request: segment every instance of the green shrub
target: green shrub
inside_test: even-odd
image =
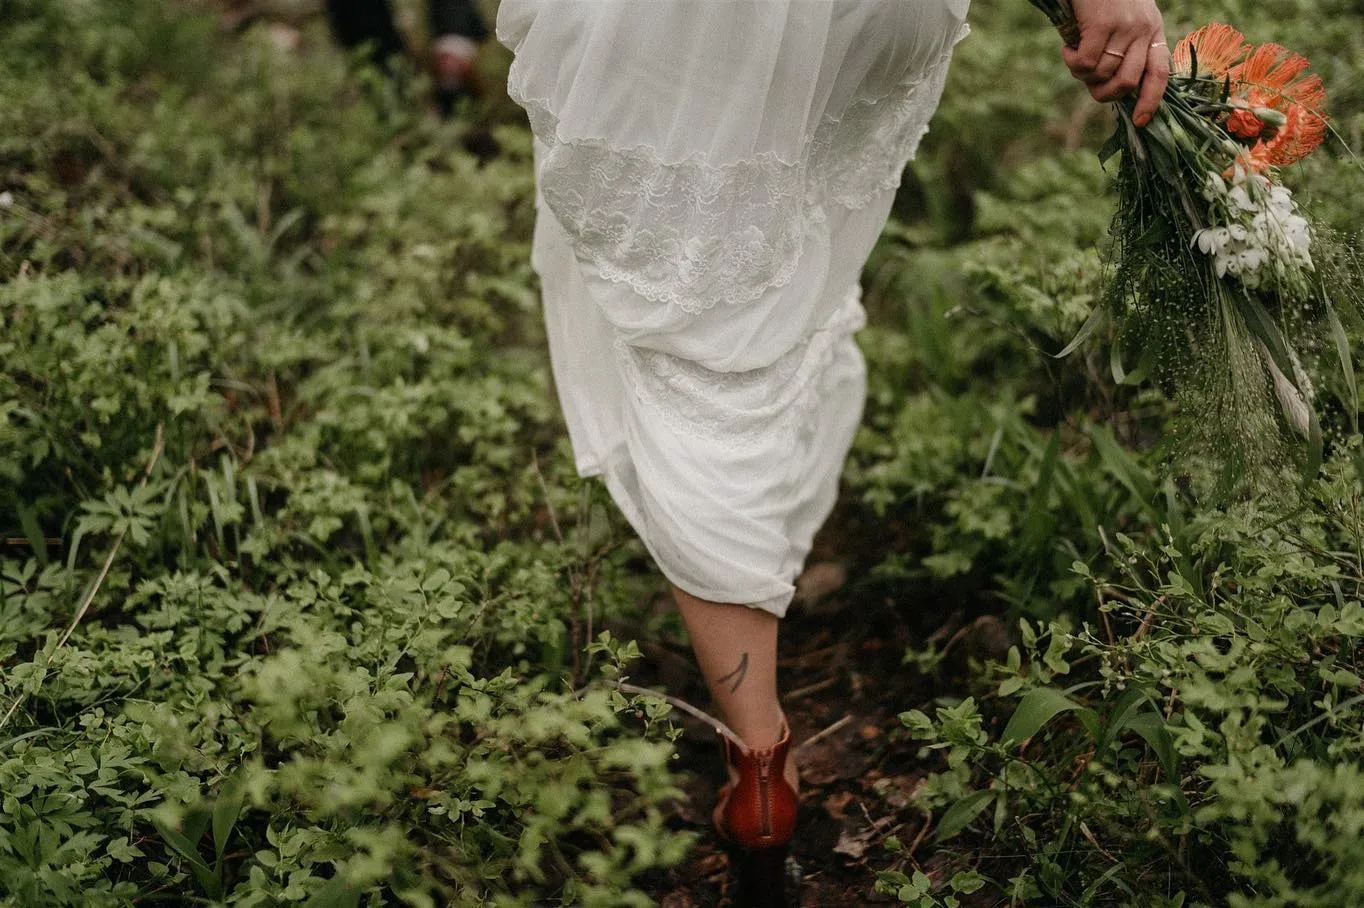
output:
[[[1357,780],[1364,706],[1359,672],[1364,651],[1364,607],[1361,603],[1360,486],[1353,456],[1342,454],[1329,463],[1318,504],[1287,519],[1251,504],[1194,515],[1175,532],[1168,525],[1139,539],[1116,533],[1103,568],[1078,562],[1074,566],[1098,604],[1098,620],[1020,623],[1021,642],[987,672],[990,691],[929,714],[913,709],[900,717],[914,738],[927,742],[922,754],[947,748],[947,766],[926,785],[925,806],[947,807],[937,826],[943,841],[975,824],[991,829],[988,850],[1029,856],[1001,890],[1051,904],[1143,904],[1146,891],[1185,892],[1191,905],[1350,905],[1363,893],[1356,830],[1364,811]],[[1003,729],[991,734],[991,717],[1006,718]]]
[[[659,583],[598,485],[577,481],[553,404],[527,249],[534,208],[528,131],[492,105],[453,125],[420,116],[417,85],[349,67],[314,28],[298,54],[279,53],[261,33],[224,37],[206,16],[150,0],[11,2],[0,7],[0,905],[123,905],[160,899],[231,905],[647,904],[638,875],[682,860],[691,840],[666,819],[672,735],[659,702],[625,698],[610,687],[639,651],[597,629],[636,608]],[[1358,454],[1346,389],[1323,383],[1336,454],[1296,510],[1264,500],[1211,511],[1162,460],[1171,407],[1101,347],[1055,362],[1093,301],[1108,213],[1095,148],[1108,123],[1055,61],[1055,39],[1025,3],[977,0],[942,109],[866,275],[872,393],[848,469],[844,512],[887,529],[858,559],[853,589],[909,604],[931,598],[1001,615],[1019,634],[1002,660],[948,660],[942,644],[911,648],[905,659],[960,692],[904,708],[905,745],[933,762],[915,805],[932,811],[948,876],[896,840],[877,887],[908,904],[1346,905],[1359,901],[1361,547]],[[1307,53],[1326,78],[1342,135],[1358,135],[1360,34],[1348,0],[1227,1],[1215,14]],[[1345,230],[1356,228],[1360,170],[1322,154],[1303,167],[1298,190]],[[1171,34],[1213,13],[1173,4]]]
[[[1009,128],[977,131],[988,168],[975,177],[970,241],[927,251],[950,235],[918,227],[888,234],[879,254],[912,262],[877,304],[909,325],[910,341],[890,331],[873,335],[874,358],[892,368],[874,385],[869,416],[847,474],[854,491],[884,518],[914,526],[917,551],[889,553],[877,571],[909,602],[925,583],[949,597],[995,595],[1016,635],[1004,659],[972,658],[951,675],[940,644],[910,649],[905,658],[959,690],[901,713],[906,736],[931,769],[915,805],[933,812],[933,844],[951,859],[934,874],[897,839],[876,888],[910,905],[966,905],[965,894],[1009,904],[1187,906],[1353,905],[1364,899],[1358,827],[1364,812],[1360,798],[1362,586],[1360,441],[1349,389],[1320,383],[1334,452],[1319,480],[1301,492],[1213,507],[1198,498],[1198,465],[1167,460],[1172,406],[1122,373],[1122,356],[1096,345],[1068,361],[1052,362],[1086,314],[1101,273],[1097,253],[1109,211],[1093,150],[1105,120],[1071,120],[1054,84],[1044,80],[1006,95],[984,93],[956,108],[948,87],[949,130],[980,117],[1007,120]],[[1167,9],[1171,35],[1213,18],[1233,22],[1254,41],[1277,40],[1307,54],[1328,82],[1336,125],[1353,141],[1362,122],[1355,73],[1364,53],[1354,30],[1336,28],[1343,7],[1327,2]],[[1001,72],[1034,67],[1030,46],[995,32],[1023,4],[976,3],[978,55],[963,44],[953,75],[958,85],[981,84],[983,60]],[[1338,150],[1321,154],[1289,177],[1298,193],[1346,231],[1358,231],[1358,207],[1345,204],[1362,171]],[[1041,121],[1081,143],[1081,152],[1044,148],[1013,126]],[[946,136],[928,154],[952,156],[954,136]],[[945,172],[949,165],[930,158],[924,172]]]
[[[632,883],[641,871],[680,861],[691,839],[666,828],[661,804],[676,795],[661,703],[625,698],[607,685],[639,651],[592,628],[639,601],[635,549],[597,490],[576,481],[552,406],[528,260],[532,194],[527,131],[499,126],[500,156],[484,163],[461,149],[469,125],[441,126],[372,74],[350,74],[319,32],[301,56],[283,55],[255,32],[232,44],[206,17],[141,0],[112,3],[7,4],[0,12],[0,326],[0,710],[0,905],[125,905],[156,898],[239,905],[649,903]]]

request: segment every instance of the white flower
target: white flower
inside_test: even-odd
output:
[[[1238,164],[1234,168],[1229,182],[1216,173],[1208,173],[1202,190],[1210,204],[1210,216],[1223,222],[1195,232],[1191,244],[1213,259],[1213,267],[1218,277],[1232,275],[1248,288],[1258,288],[1271,274],[1282,280],[1299,279],[1303,270],[1312,270],[1310,223],[1298,214],[1290,190],[1261,174],[1251,172]]]
[[[1220,253],[1227,245],[1230,238],[1230,233],[1227,227],[1213,227],[1199,230],[1193,237],[1193,242],[1203,253],[1208,254]]]
[[[1243,211],[1252,212],[1259,209],[1257,202],[1250,198],[1249,193],[1244,185],[1235,185],[1227,193],[1227,200],[1235,207]]]
[[[1219,174],[1215,172],[1208,172],[1203,192],[1205,198],[1209,201],[1217,201],[1226,195],[1227,191],[1227,187],[1225,182]]]

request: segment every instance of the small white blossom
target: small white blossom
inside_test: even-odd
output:
[[[1226,195],[1227,189],[1225,182],[1220,175],[1215,172],[1210,172],[1203,191],[1204,197],[1209,201],[1217,201],[1221,199]]]
[[[1248,212],[1253,212],[1258,210],[1260,206],[1256,200],[1252,199],[1245,185],[1235,185],[1227,193],[1227,199],[1240,210]]]
[[[1228,233],[1225,227],[1203,228],[1195,234],[1193,239],[1199,250],[1206,254],[1212,254],[1218,251],[1225,245]]]
[[[1271,273],[1282,279],[1290,279],[1314,268],[1310,254],[1311,235],[1309,221],[1297,214],[1291,191],[1261,175],[1236,166],[1230,184],[1216,173],[1209,173],[1202,192],[1210,203],[1210,213],[1223,223],[1196,231],[1192,243],[1203,253],[1212,257],[1214,270],[1219,278],[1230,274],[1250,289],[1258,288]]]

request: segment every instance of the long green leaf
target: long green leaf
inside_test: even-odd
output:
[[[1155,508],[1156,489],[1146,474],[1119,445],[1109,429],[1104,426],[1095,426],[1090,433],[1091,440],[1102,462],[1108,469],[1140,502],[1148,513],[1154,520],[1159,521],[1160,517]]]
[[[19,505],[18,514],[20,528],[29,542],[40,564],[45,567],[49,561],[45,537],[37,520],[36,511],[32,505]]]
[[[1274,362],[1286,379],[1297,389],[1297,378],[1288,344],[1282,333],[1270,314],[1259,301],[1248,293],[1243,293],[1238,298],[1238,308],[1249,331],[1264,344]]]
[[[1104,753],[1129,722],[1138,712],[1148,699],[1146,692],[1134,685],[1124,690],[1115,703],[1104,726],[1096,747],[1098,753]]]
[[[1324,446],[1323,437],[1316,409],[1309,400],[1308,411],[1308,441],[1307,458],[1304,466],[1302,480],[1304,486],[1310,484],[1316,477],[1319,472],[1324,460]]]
[[[1110,370],[1115,381],[1118,385],[1133,386],[1138,385],[1145,380],[1151,366],[1151,357],[1149,349],[1138,356],[1135,366],[1130,370],[1126,370],[1122,364],[1122,346],[1116,340],[1110,349]]]
[[[1122,903],[1131,905],[1137,896],[1131,888],[1118,874],[1129,872],[1129,867],[1122,863],[1116,863],[1087,887],[1081,897],[1080,904],[1098,904],[1095,900],[1099,895],[1104,885],[1110,883],[1116,888],[1122,891],[1128,898]]]
[[[1088,729],[1095,718],[1091,710],[1054,688],[1043,687],[1033,689],[1023,696],[1005,728],[1000,741],[1006,745],[1020,744],[1034,736],[1044,725],[1057,715],[1071,711],[1081,714],[1088,713],[1088,716],[1081,715],[1082,720],[1089,719],[1085,723]]]
[[[1122,365],[1121,358],[1121,344],[1116,341],[1110,346],[1109,357],[1110,372],[1116,385],[1121,385],[1125,383],[1127,375]]]
[[[959,833],[983,811],[996,798],[996,791],[983,790],[971,793],[954,803],[943,815],[939,821],[934,835],[935,841],[944,841],[953,837]]]
[[[1164,720],[1158,713],[1148,710],[1129,717],[1124,723],[1126,728],[1136,732],[1143,738],[1156,756],[1168,781],[1177,786],[1179,785],[1178,759],[1171,736]]]
[[[1133,716],[1127,723],[1127,727],[1139,734],[1153,751],[1173,792],[1175,802],[1181,814],[1186,815],[1190,813],[1191,807],[1181,787],[1178,755],[1164,719],[1157,711],[1146,711]]]
[[[1087,319],[1071,340],[1059,353],[1053,354],[1053,358],[1060,359],[1069,355],[1086,341],[1103,321],[1105,313],[1103,306],[1096,306]]]
[[[245,795],[245,788],[240,771],[225,781],[220,789],[217,800],[214,805],[212,815],[212,826],[215,851],[218,860],[222,859],[230,834],[242,811]]]
[[[28,739],[54,733],[60,730],[54,727],[45,727],[32,730],[12,737],[4,741],[0,741],[0,754],[15,744]]]
[[[1328,322],[1340,362],[1349,397],[1351,427],[1357,434],[1359,430],[1358,422],[1359,400],[1355,374],[1353,367],[1350,341],[1333,305],[1327,300],[1326,306]]]
[[[1038,474],[1038,479],[1032,491],[1019,542],[1019,550],[1026,553],[1038,551],[1049,533],[1047,529],[1055,524],[1050,518],[1051,509],[1047,506],[1056,473],[1056,467],[1059,456],[1061,432],[1053,432],[1043,455]]]
[[[154,824],[165,843],[192,865],[208,870],[208,865],[199,854],[196,843],[181,832],[159,821],[153,820]]]

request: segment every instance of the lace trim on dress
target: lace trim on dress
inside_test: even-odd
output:
[[[593,264],[604,279],[627,285],[644,298],[697,314],[720,303],[737,305],[753,301],[771,289],[789,283],[796,269],[807,224],[820,222],[825,203],[853,209],[865,206],[880,192],[898,187],[903,168],[916,150],[941,95],[953,47],[970,30],[964,23],[933,62],[881,97],[856,99],[840,116],[827,116],[818,126],[799,160],[789,162],[770,152],[724,165],[711,163],[703,154],[668,163],[650,146],[620,148],[598,139],[559,140],[558,122],[547,101],[527,97],[518,80],[515,60],[508,82],[510,96],[527,110],[533,132],[549,148],[541,164],[540,189],[544,200],[566,230],[579,256]]]
[[[790,282],[801,249],[805,208],[801,167],[768,154],[718,167],[698,159],[663,165],[651,149],[613,149],[595,141],[576,141],[553,146],[541,165],[541,191],[546,202],[570,236],[579,255],[595,265],[604,279],[626,284],[648,300],[676,305],[689,312],[700,312],[722,302],[733,305],[753,301],[769,287]]]
[[[678,434],[722,441],[732,450],[772,450],[773,434],[797,431],[806,424],[818,398],[819,380],[833,361],[840,345],[865,324],[865,314],[860,304],[860,288],[853,288],[846,300],[821,327],[769,366],[747,371],[723,372],[709,370],[695,362],[655,350],[634,347],[618,339],[616,349],[629,379],[628,386],[662,423]]]
[[[826,201],[850,209],[861,209],[881,192],[898,189],[906,163],[915,156],[944,90],[953,47],[968,34],[970,28],[963,24],[940,57],[922,73],[890,95],[854,101],[837,121],[826,120],[815,133],[811,151],[811,169],[818,176],[812,183],[821,190]]]

